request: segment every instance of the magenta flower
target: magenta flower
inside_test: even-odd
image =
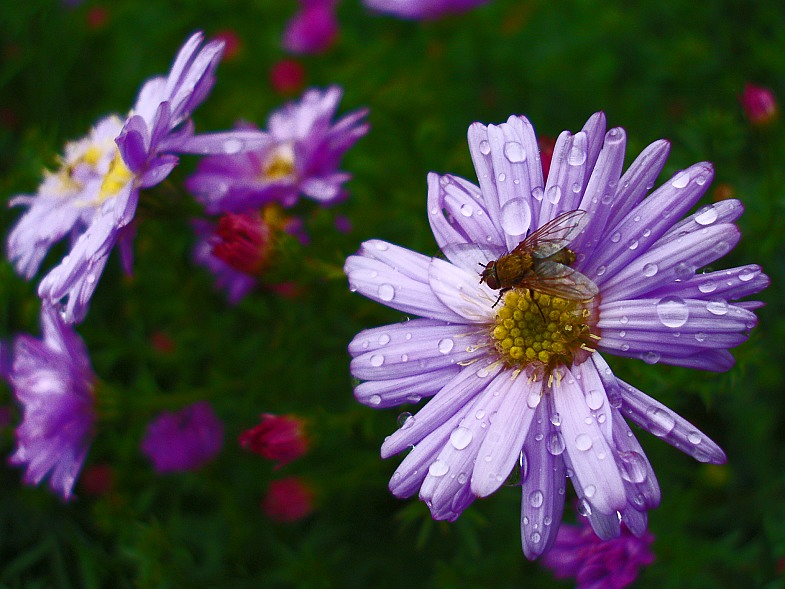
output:
[[[95,420],[94,397],[95,378],[84,343],[70,326],[64,323],[54,309],[44,305],[41,314],[43,339],[39,340],[27,335],[18,336],[14,344],[13,358],[8,380],[23,411],[23,421],[16,431],[16,449],[9,459],[10,464],[26,466],[24,479],[27,484],[38,485],[48,474],[50,488],[68,501],[92,441]]]
[[[204,205],[208,213],[239,212],[260,207],[270,202],[278,202],[287,208],[294,205],[301,194],[325,205],[336,202],[345,196],[342,186],[351,176],[338,170],[342,156],[357,140],[368,132],[369,126],[364,120],[368,109],[362,109],[347,115],[333,125],[332,121],[343,91],[336,85],[324,91],[308,90],[299,103],[289,103],[269,117],[264,146],[257,150],[235,155],[212,156],[202,160],[196,173],[188,179],[187,186]]]
[[[457,13],[466,11],[488,2],[490,0],[363,0],[366,7],[378,12],[385,13],[405,19],[435,19],[453,13]]]
[[[581,523],[576,526],[561,524],[553,546],[543,557],[542,564],[553,571],[555,577],[559,579],[576,578],[576,589],[622,589],[631,585],[637,578],[641,569],[653,563],[655,556],[650,547],[655,537],[647,531],[640,538],[633,535],[626,527],[622,527],[621,533],[618,537],[607,540],[600,539],[583,517]]]
[[[305,432],[305,423],[301,418],[294,416],[267,414],[262,414],[258,425],[243,432],[239,438],[240,446],[269,460],[277,462],[276,468],[280,468],[286,464],[304,455],[308,450],[309,442]]]
[[[747,83],[745,85],[743,93],[740,99],[745,115],[750,122],[757,126],[765,126],[771,123],[777,119],[779,113],[776,99],[771,89]]]
[[[147,431],[141,446],[142,451],[152,462],[157,473],[164,473],[198,469],[211,460],[220,452],[223,442],[223,426],[208,402],[201,401],[176,412],[164,412],[148,424]]]
[[[214,73],[221,55],[222,42],[210,42],[201,49],[202,36],[199,32],[190,38],[180,51],[167,77],[158,77],[147,81],[142,88],[134,108],[126,120],[113,115],[102,119],[84,139],[67,145],[60,170],[47,176],[35,196],[19,196],[11,200],[11,205],[23,205],[29,207],[9,236],[8,255],[19,273],[29,279],[35,274],[51,245],[67,236],[71,242],[71,249],[68,255],[43,278],[38,291],[41,298],[58,307],[63,302],[65,322],[80,322],[86,314],[90,300],[112,249],[119,241],[126,267],[130,273],[130,224],[136,212],[140,189],[153,186],[163,181],[179,161],[175,153],[234,153],[260,145],[260,133],[236,131],[195,136],[190,118],[192,112],[206,97],[215,81]]]
[[[757,265],[699,273],[730,250],[741,237],[734,223],[743,210],[737,199],[711,204],[681,219],[706,191],[714,173],[711,165],[703,162],[681,171],[648,195],[666,160],[670,144],[661,140],[648,147],[622,176],[626,137],[621,127],[605,132],[605,115],[597,112],[576,135],[565,131],[559,136],[546,182],[532,125],[523,117],[511,117],[503,125],[471,125],[468,143],[481,186],[451,175],[428,177],[428,215],[436,240],[448,259],[431,258],[380,240],[367,241],[344,265],[351,289],[417,319],[360,332],[349,345],[352,374],[363,382],[354,389],[358,401],[378,409],[434,397],[381,445],[384,458],[412,448],[391,479],[390,490],[400,498],[418,493],[436,519],[453,520],[476,498],[491,495],[518,466],[522,473],[522,537],[525,556],[535,559],[553,543],[563,509],[567,473],[595,532],[603,539],[619,535],[621,520],[638,536],[646,531],[647,511],[659,504],[661,494],[653,471],[625,418],[702,462],[723,463],[727,457],[713,441],[665,406],[613,375],[600,351],[641,360],[716,371],[728,370],[734,361],[728,349],[744,342],[757,320],[752,311],[761,304],[736,300],[760,291],[770,282]],[[520,244],[528,234],[556,218],[575,220],[541,240],[528,267],[540,266],[541,281],[500,292],[489,287],[491,263]]]
[[[292,53],[301,54],[316,54],[325,52],[333,44],[337,37],[339,29],[335,13],[337,0],[300,0],[300,9],[287,25],[283,36],[282,45],[284,49]]]

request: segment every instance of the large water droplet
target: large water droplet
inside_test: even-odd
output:
[[[438,477],[444,476],[449,470],[449,466],[446,461],[441,460],[437,460],[429,466],[429,473],[431,476]]]
[[[587,157],[586,151],[578,146],[573,146],[570,151],[568,158],[568,163],[575,166],[583,164],[586,161]]]
[[[671,414],[664,409],[656,406],[652,406],[647,409],[646,414],[650,433],[658,437],[662,437],[670,433],[675,428],[675,420]]]
[[[447,354],[453,349],[454,345],[454,341],[450,338],[446,338],[438,341],[438,348],[439,352],[443,354]]]
[[[553,425],[557,427],[561,425],[561,418],[559,413],[554,413],[550,416],[550,420]]]
[[[535,544],[539,544],[541,540],[541,534],[537,532],[533,532],[530,537],[532,543]]]
[[[392,301],[395,295],[395,290],[393,286],[389,284],[383,284],[378,287],[378,295],[381,300],[386,302]]]
[[[542,187],[538,186],[539,187],[534,187],[531,192],[531,194],[532,198],[538,201],[542,201],[544,196],[544,192]]]
[[[506,179],[506,174],[504,173],[500,173],[497,177],[498,182],[504,182]]]
[[[672,328],[677,328],[682,326],[689,320],[689,307],[683,299],[677,296],[665,296],[658,302],[656,307],[658,316],[663,325]]]
[[[450,441],[454,448],[458,450],[461,450],[467,447],[470,443],[473,437],[472,431],[464,427],[458,427],[450,433]]]
[[[479,144],[479,148],[480,152],[484,155],[488,155],[490,153],[491,149],[489,142],[486,140],[482,140]]]
[[[368,400],[369,404],[375,406],[380,404],[382,400],[380,395],[372,395]]]
[[[411,413],[407,412],[403,412],[398,415],[397,420],[398,425],[402,429],[407,429],[414,425],[415,418]]]
[[[687,186],[689,182],[690,178],[689,172],[684,171],[680,173],[674,177],[671,183],[673,187],[678,188],[683,188]]]
[[[527,232],[531,224],[531,210],[527,201],[522,198],[514,198],[505,202],[501,209],[501,225],[505,232],[512,236],[522,235]]]
[[[652,277],[657,274],[658,270],[658,265],[651,263],[649,263],[643,266],[642,272],[645,277]]]
[[[543,492],[539,490],[534,490],[529,496],[529,502],[531,506],[535,508],[539,508],[543,504],[544,498]]]
[[[576,436],[575,441],[575,445],[577,449],[581,451],[585,451],[589,450],[592,446],[592,441],[590,436],[586,434],[582,433]]]
[[[577,509],[580,515],[587,517],[591,515],[592,511],[591,506],[585,499],[580,499]]]
[[[590,498],[594,496],[596,492],[596,487],[593,485],[588,485],[583,489],[585,497]]]
[[[474,211],[472,206],[468,204],[465,204],[460,207],[460,212],[462,216],[467,217],[467,218],[472,216]]]
[[[619,464],[621,477],[625,480],[634,483],[641,483],[646,479],[648,473],[646,459],[639,453],[633,451],[619,452]]]
[[[378,344],[382,346],[383,346],[390,342],[391,340],[390,336],[387,334],[381,334],[378,339]]]
[[[506,142],[503,149],[505,157],[512,163],[519,163],[526,160],[526,153],[521,144],[514,141]]]
[[[713,299],[708,302],[706,306],[707,310],[711,313],[715,315],[721,316],[727,314],[728,310],[728,303],[723,299]]]
[[[244,142],[240,140],[235,138],[231,138],[226,140],[223,145],[224,153],[229,155],[238,153],[242,150],[244,146]]]
[[[621,237],[621,233],[617,231],[610,237],[610,241],[614,243],[618,243],[620,241]]]
[[[563,453],[565,449],[565,443],[562,434],[559,432],[552,432],[546,442],[547,450],[553,455],[559,455]]]
[[[713,223],[717,220],[718,216],[716,208],[709,206],[703,208],[697,212],[695,218],[695,222],[701,225],[709,225]]]
[[[644,354],[642,358],[646,363],[652,365],[658,363],[661,357],[659,353],[653,351],[649,351]]]
[[[377,367],[381,366],[384,362],[384,356],[383,356],[379,354],[375,354],[370,357],[369,362],[373,367]]]
[[[605,394],[601,390],[597,389],[592,389],[587,392],[585,396],[586,404],[591,410],[595,411],[601,408],[604,403]]]
[[[708,280],[704,282],[701,282],[698,286],[699,291],[707,294],[713,292],[716,288],[716,283],[712,280]]]
[[[558,204],[561,199],[561,188],[558,186],[551,186],[546,193],[546,197],[551,204]]]
[[[690,433],[689,431],[687,438],[690,443],[696,445],[700,444],[702,440],[701,435],[696,431],[691,431]]]
[[[739,280],[744,281],[742,282],[747,282],[753,279],[757,275],[756,269],[750,267],[742,269],[738,275]]]

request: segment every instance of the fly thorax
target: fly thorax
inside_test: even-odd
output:
[[[558,365],[570,366],[584,362],[595,349],[600,338],[598,326],[597,299],[585,302],[571,300],[549,295],[532,290],[515,288],[507,292],[503,299],[503,305],[498,311],[491,327],[491,340],[501,359],[511,368],[532,368],[547,375]]]

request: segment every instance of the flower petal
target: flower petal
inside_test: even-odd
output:
[[[366,381],[356,386],[354,390],[354,396],[359,402],[374,408],[387,408],[406,403],[418,403],[422,398],[431,397],[461,372],[461,366],[453,365],[443,368],[430,370],[410,376],[385,380]]]
[[[493,307],[497,299],[497,295],[474,275],[456,266],[438,258],[432,258],[428,272],[428,278],[430,286],[433,292],[444,305],[462,318],[460,322],[481,323],[492,323],[494,314]]]
[[[724,464],[727,460],[725,453],[709,438],[680,416],[662,404],[646,395],[634,387],[621,380],[617,379],[619,385],[622,389],[623,414],[628,418],[644,429],[701,462],[716,464]]]

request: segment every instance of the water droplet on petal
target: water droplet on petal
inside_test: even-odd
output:
[[[534,187],[531,192],[531,194],[532,198],[538,201],[542,201],[544,196],[544,192],[542,187],[538,186],[539,187]]]
[[[651,433],[656,436],[661,437],[665,436],[671,432],[675,426],[675,420],[669,412],[662,408],[656,406],[652,406],[647,409],[646,413],[648,424],[648,428]]]
[[[533,532],[530,537],[532,543],[535,544],[539,544],[541,540],[541,534],[537,532]]]
[[[687,438],[689,442],[695,445],[700,444],[702,440],[702,439],[699,433],[695,431],[690,431],[687,437]]]
[[[721,316],[727,314],[728,310],[728,306],[727,302],[723,299],[713,299],[707,303],[706,307],[709,312],[715,315]]]
[[[505,143],[503,150],[505,156],[510,163],[519,163],[526,160],[526,153],[523,147],[520,143],[513,141]]]
[[[468,204],[465,204],[460,207],[460,214],[467,218],[472,216],[474,211],[473,210],[472,206]]]
[[[618,243],[620,241],[621,237],[621,233],[617,231],[610,237],[610,241],[614,243]]]
[[[677,296],[665,296],[657,304],[656,308],[658,316],[663,325],[672,328],[677,328],[682,326],[689,320],[689,307],[683,299]]]
[[[558,186],[551,186],[547,191],[546,196],[548,200],[552,204],[558,204],[561,199],[561,188]]]
[[[577,510],[580,515],[587,517],[591,515],[592,511],[591,506],[588,501],[582,498],[579,502]]]
[[[395,290],[393,286],[389,284],[383,284],[378,287],[378,295],[381,300],[387,302],[392,301],[395,295]]]
[[[581,451],[585,451],[589,450],[592,446],[592,441],[590,436],[586,434],[582,433],[576,436],[575,441],[576,448]]]
[[[644,354],[642,358],[645,363],[652,365],[658,363],[661,357],[659,353],[653,351],[649,351]]]
[[[504,182],[506,179],[506,174],[504,173],[500,173],[497,177],[498,182]]]
[[[390,336],[387,334],[381,334],[378,339],[378,344],[383,346],[390,342],[391,340]]]
[[[605,394],[600,390],[596,389],[592,389],[586,393],[585,398],[587,406],[592,410],[595,411],[601,408],[604,402]]]
[[[374,243],[375,248],[380,251],[385,251],[389,249],[389,245],[386,242],[377,240]]]
[[[488,155],[490,153],[491,149],[489,142],[486,140],[482,140],[479,144],[479,148],[480,152],[484,155]]]
[[[652,263],[648,263],[642,269],[644,276],[648,277],[652,277],[657,274],[658,270],[658,266]]]
[[[406,429],[410,427],[414,424],[414,418],[411,413],[407,412],[403,412],[398,415],[397,420],[398,425],[402,429]]]
[[[534,490],[529,496],[529,502],[531,506],[535,508],[539,508],[543,504],[544,498],[543,492],[539,490]]]
[[[713,223],[717,220],[718,216],[717,212],[715,208],[710,206],[707,206],[697,212],[695,218],[695,222],[701,225],[709,225]]]
[[[562,434],[559,432],[553,432],[549,437],[546,443],[547,450],[553,455],[559,455],[563,453],[565,449],[565,443]]]
[[[429,475],[436,477],[440,477],[445,475],[449,470],[449,466],[446,461],[441,460],[437,460],[429,466]]]
[[[465,449],[470,443],[473,437],[472,431],[464,427],[458,427],[450,433],[450,441],[453,447],[458,450]]]
[[[647,478],[648,474],[646,459],[640,454],[633,451],[619,453],[619,468],[621,476],[624,480],[634,483],[641,483]]]
[[[554,413],[550,416],[550,420],[553,425],[557,427],[561,425],[561,418],[559,414],[560,413]]]
[[[438,341],[438,348],[439,352],[443,354],[447,354],[453,349],[454,345],[454,341],[450,338],[446,338]]]
[[[501,209],[501,217],[500,222],[502,227],[506,233],[512,236],[522,235],[528,231],[531,225],[531,210],[527,201],[522,198],[513,198],[504,203]]]
[[[596,492],[596,487],[593,485],[588,485],[583,489],[585,496],[585,497],[590,498],[594,496]]]
[[[596,273],[597,276],[601,276],[606,272],[607,268],[605,265],[602,265],[597,268]]]
[[[244,146],[244,142],[235,138],[231,138],[233,139],[228,139],[224,142],[223,146],[225,154],[234,154],[238,153],[242,150]]]
[[[707,294],[713,292],[716,288],[716,284],[713,280],[708,280],[704,282],[701,282],[698,286],[699,291]]]
[[[539,405],[541,398],[540,392],[532,391],[527,397],[527,404],[530,408],[534,409]]]
[[[583,164],[586,161],[587,157],[586,151],[578,146],[573,146],[570,151],[568,158],[568,163],[575,166]]]
[[[689,172],[684,171],[675,176],[671,183],[673,187],[678,188],[683,188],[687,186],[689,182],[690,178]]]
[[[378,405],[382,402],[381,396],[377,395],[372,395],[368,400],[369,404],[372,405]]]
[[[750,268],[744,268],[738,275],[739,280],[744,281],[742,282],[747,282],[753,279],[757,275],[756,269]]]
[[[377,367],[381,366],[384,362],[384,356],[383,356],[379,354],[375,354],[370,357],[369,362],[373,367]]]

